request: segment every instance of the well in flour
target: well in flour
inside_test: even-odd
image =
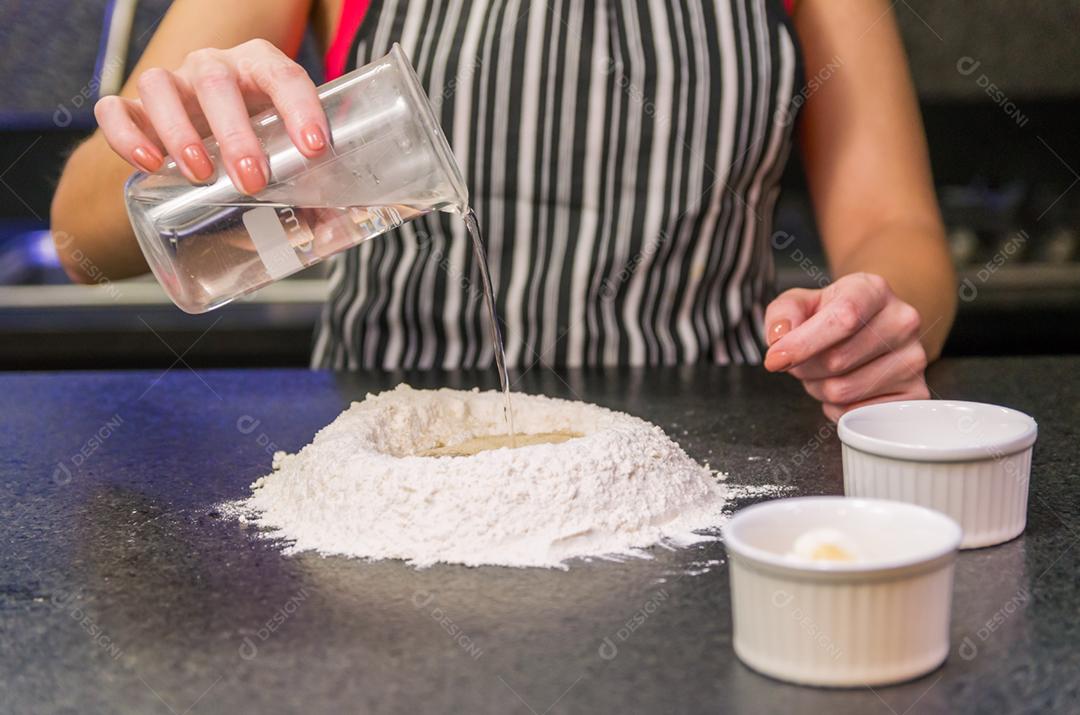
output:
[[[459,456],[471,456],[487,450],[505,448],[516,448],[541,444],[558,444],[583,435],[572,432],[546,432],[548,433],[507,435],[507,434],[475,436],[457,444],[447,445],[439,443],[429,448],[418,452],[418,456],[436,457]]]
[[[517,447],[471,449],[505,429],[504,395],[496,391],[415,390],[403,385],[353,404],[296,454],[276,453],[272,473],[257,481],[243,506],[273,536],[287,539],[289,552],[308,551],[376,559],[402,559],[421,567],[441,562],[476,565],[564,567],[574,557],[643,554],[642,549],[658,544],[683,545],[707,539],[698,533],[722,522],[726,489],[709,469],[696,463],[658,427],[636,417],[588,404],[539,396],[515,395]],[[454,446],[471,445],[467,456],[421,456],[435,445]],[[523,444],[526,435],[545,436],[536,444]]]

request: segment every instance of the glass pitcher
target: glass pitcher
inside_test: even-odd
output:
[[[438,210],[465,213],[469,199],[462,175],[416,75],[403,50],[395,43],[388,55],[318,88],[331,133],[328,150],[315,159],[306,158],[292,143],[278,114],[271,109],[252,118],[253,126],[269,160],[271,180],[255,197],[238,191],[223,170],[206,185],[191,185],[170,157],[156,174],[135,173],[124,187],[127,211],[141,248],[156,278],[176,305],[188,313],[206,312],[425,214]],[[217,143],[212,137],[203,141],[209,155],[221,166]]]

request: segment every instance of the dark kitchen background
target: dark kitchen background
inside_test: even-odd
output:
[[[1005,0],[899,0],[892,5],[900,23],[920,97],[939,197],[960,279],[960,312],[946,351],[948,355],[1080,353],[1080,42],[1080,0],[1028,3]],[[313,325],[325,292],[324,275],[318,267],[271,286],[250,298],[203,316],[187,316],[172,305],[151,278],[91,287],[70,285],[57,261],[48,232],[49,202],[65,156],[90,130],[107,0],[0,0],[3,49],[0,53],[0,333],[0,369],[37,369],[169,366],[180,360],[195,366],[307,365]],[[819,285],[825,268],[797,159],[788,168],[773,241],[780,287]],[[164,0],[141,0],[133,17],[126,67],[131,67],[169,3]],[[303,61],[318,78],[318,56],[309,42]]]

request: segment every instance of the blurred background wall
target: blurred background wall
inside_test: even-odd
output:
[[[1080,353],[1080,119],[1080,0],[1021,3],[1014,0],[896,0],[895,5],[920,97],[939,195],[961,281],[960,315],[946,351],[947,355]],[[181,356],[192,365],[306,365],[313,327],[325,290],[324,276],[317,268],[270,287],[249,299],[203,316],[186,316],[168,302],[151,278],[90,288],[69,285],[58,265],[48,236],[48,205],[65,156],[92,128],[106,21],[115,1],[0,0],[0,325],[0,369],[168,366]],[[773,243],[780,287],[815,286],[828,278],[797,157],[786,172]],[[166,0],[140,0],[133,15],[125,66],[132,66],[170,3]],[[300,59],[319,80],[318,53],[308,41]]]

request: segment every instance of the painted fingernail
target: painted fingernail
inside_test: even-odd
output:
[[[773,344],[791,330],[791,322],[787,319],[782,319],[773,324],[768,331],[767,339],[769,346]]]
[[[185,147],[182,152],[185,165],[193,176],[200,181],[204,181],[210,178],[214,171],[213,166],[204,148],[201,144],[194,143]]]
[[[792,360],[790,354],[784,350],[773,352],[771,351],[766,355],[765,364],[766,369],[773,372],[779,372],[784,371],[792,366]]]
[[[264,188],[268,181],[268,172],[264,167],[262,161],[252,157],[243,157],[237,163],[237,172],[243,191],[251,196]]]
[[[132,152],[132,160],[144,171],[150,173],[157,171],[161,166],[163,162],[163,158],[160,153],[155,149],[140,146],[135,148]]]
[[[318,152],[323,150],[326,145],[326,141],[324,133],[319,125],[311,124],[302,129],[302,137],[305,144],[308,149],[313,152]]]

